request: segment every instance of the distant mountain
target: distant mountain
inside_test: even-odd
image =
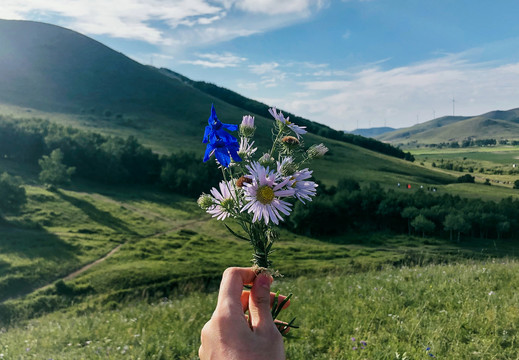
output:
[[[490,138],[501,139],[519,139],[519,108],[504,111],[498,110],[489,112],[478,116],[446,116],[413,126],[382,134],[376,137],[378,140],[394,143],[401,143],[416,142],[425,144],[446,142],[461,141],[467,139],[486,139]]]
[[[395,128],[387,127],[376,127],[372,128],[366,128],[356,129],[350,132],[349,133],[366,137],[370,137],[373,138],[379,135],[396,130]]]

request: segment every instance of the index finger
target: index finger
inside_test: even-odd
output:
[[[232,312],[236,312],[243,316],[241,297],[244,284],[252,284],[257,274],[250,268],[244,268],[232,267],[226,269],[223,274],[220,286],[216,310],[220,311],[225,309]]]

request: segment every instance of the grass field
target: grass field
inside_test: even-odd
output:
[[[519,147],[515,146],[497,146],[495,147],[482,147],[453,149],[439,149],[435,150],[431,149],[413,149],[411,151],[418,161],[425,159],[432,161],[435,161],[439,159],[458,160],[464,160],[480,161],[484,165],[492,164],[493,165],[507,165],[511,167],[514,163],[519,163]]]
[[[13,226],[3,229],[2,244],[2,284],[15,298],[0,303],[0,317],[4,329],[0,337],[0,353],[6,358],[94,359],[98,358],[195,359],[199,343],[199,331],[214,309],[215,293],[221,272],[228,266],[248,266],[251,251],[248,243],[231,237],[220,222],[214,221],[199,210],[191,199],[144,189],[97,187],[91,184],[53,191],[27,185],[29,201],[22,213],[8,218]],[[509,241],[474,240],[457,244],[444,239],[422,238],[380,233],[360,234],[314,239],[283,231],[272,259],[275,265],[286,277],[276,282],[275,289],[296,294],[292,306],[285,317],[296,316],[301,327],[286,340],[287,355],[293,359],[379,359],[427,356],[426,347],[438,358],[486,359],[499,354],[515,358],[516,312],[515,245]],[[68,273],[104,255],[119,244],[123,244],[114,255],[73,279],[56,282]],[[30,281],[26,287],[9,287],[11,279],[17,276]]]
[[[7,217],[7,225],[0,226],[0,351],[1,358],[106,359],[195,359],[199,343],[199,332],[214,308],[217,287],[222,270],[230,266],[248,266],[251,253],[250,244],[231,236],[222,224],[201,211],[192,199],[160,192],[152,188],[115,186],[111,187],[76,181],[66,189],[47,189],[37,184],[37,169],[0,159],[0,167],[23,178],[29,201],[21,212]],[[290,359],[408,359],[435,357],[450,359],[500,359],[517,358],[517,279],[516,245],[512,240],[465,240],[455,244],[444,238],[423,238],[385,233],[356,233],[316,239],[282,230],[272,261],[286,278],[276,280],[275,289],[296,294],[293,303],[285,317],[296,316],[301,327],[286,339],[287,354]],[[423,166],[388,157],[346,144],[329,141],[330,157],[314,164],[316,177],[331,186],[341,177],[356,179],[363,187],[374,180],[386,188],[395,188],[397,182],[413,184],[413,191],[421,185],[438,187],[438,195],[444,192],[494,200],[516,193],[510,188],[477,184],[453,184],[456,173]],[[115,250],[110,257],[74,277],[62,280],[68,275]]]
[[[469,184],[450,184],[439,187],[444,191],[465,197],[474,198],[480,197],[485,200],[499,200],[506,197],[510,197],[517,198],[519,194],[517,190],[512,189],[515,181],[519,179],[519,175],[516,172],[519,165],[519,147],[515,146],[496,146],[492,147],[459,148],[457,149],[445,148],[441,149],[421,148],[410,150],[416,159],[416,163],[423,164],[424,168],[431,169],[443,174],[458,177],[466,174],[470,174],[475,177],[476,183],[484,183],[488,178],[492,186],[488,187],[475,187]],[[450,162],[456,165],[463,166],[464,170],[463,172],[441,169],[438,166],[442,161]],[[473,173],[468,171],[469,167],[473,169]],[[437,167],[433,167],[433,162],[435,163]]]
[[[291,306],[285,313],[286,318],[297,316],[300,329],[292,331],[285,343],[288,359],[424,359],[433,356],[439,359],[514,359],[519,356],[518,339],[519,309],[518,305],[519,264],[515,261],[503,259],[494,261],[470,262],[458,264],[387,268],[354,274],[337,274],[317,277],[313,275],[278,281],[273,285],[279,290],[296,294]],[[93,311],[72,307],[67,312],[51,314],[10,329],[1,335],[0,350],[5,358],[102,359],[196,359],[199,342],[199,331],[214,309],[216,293],[196,292],[150,303],[138,302],[113,310]]]

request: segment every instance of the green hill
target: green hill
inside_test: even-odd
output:
[[[204,82],[196,82],[172,71],[142,65],[86,36],[52,25],[34,22],[0,20],[0,48],[4,49],[0,60],[0,113],[16,115],[20,117],[31,115],[51,118],[76,127],[93,128],[99,132],[122,135],[133,135],[157,151],[166,153],[183,148],[198,150],[194,145],[200,137],[200,129],[205,126],[210,104],[214,103],[223,120],[237,123],[245,113],[256,114],[259,125],[265,125],[272,121],[267,105],[244,97],[232,91]],[[327,126],[284,112],[297,124],[306,126],[309,132],[356,145],[401,158],[406,157],[403,151],[377,141],[336,131]],[[269,137],[271,133],[259,130],[259,137]]]
[[[480,115],[471,117],[463,116],[448,116],[436,119],[410,127],[386,133],[376,137],[379,140],[396,144],[414,142],[425,144],[460,141],[467,139],[490,139],[488,138],[514,140],[519,138],[519,108],[506,111],[493,111]]]
[[[160,72],[153,68],[142,65],[92,39],[75,32],[52,25],[37,22],[0,20],[0,46],[2,53],[0,60],[0,100],[6,103],[45,111],[76,114],[105,111],[146,114],[164,114],[175,121],[184,120],[186,113],[183,106],[192,102],[211,102],[216,100],[201,92],[185,86],[177,80],[163,76]],[[205,114],[207,109],[200,109],[200,114]]]

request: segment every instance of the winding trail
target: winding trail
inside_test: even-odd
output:
[[[98,259],[91,263],[84,266],[61,279],[65,281],[73,279],[79,275],[83,273],[92,267],[100,263],[110,257],[120,249],[125,243],[121,244],[120,244],[114,248],[108,253],[104,256]]]
[[[90,263],[85,265],[63,277],[61,277],[45,285],[35,289],[30,292],[26,294],[21,296],[22,297],[34,292],[40,291],[48,288],[54,285],[55,282],[61,280],[66,281],[71,280],[77,277],[85,272],[91,268],[99,264],[112,256],[120,250],[122,246],[128,243],[128,241],[123,242],[115,247],[105,255]],[[207,220],[203,219],[198,219],[187,221],[183,224],[179,224],[167,230],[158,232],[148,235],[144,235],[137,237],[136,241],[140,241],[148,238],[161,236],[171,232],[180,230],[189,226],[190,227],[196,224],[205,222]]]
[[[131,212],[154,222],[161,223],[162,229],[151,229],[150,233],[139,234],[135,232],[128,234],[128,238],[123,242],[118,244],[108,252],[96,259],[92,259],[91,262],[77,268],[71,272],[60,275],[53,279],[47,279],[46,283],[40,286],[27,291],[4,300],[0,300],[0,304],[9,299],[11,300],[22,298],[30,294],[47,289],[55,285],[57,281],[69,281],[74,279],[113,256],[125,245],[131,242],[139,242],[151,238],[162,236],[166,234],[184,229],[196,229],[208,219],[203,216],[198,216],[194,218],[189,215],[186,219],[184,216],[176,217],[170,217],[163,213],[133,204],[117,200],[101,194],[81,192],[75,192],[75,196],[80,195],[85,197],[87,202],[91,203],[100,202],[112,204],[119,207],[123,207]],[[63,235],[68,235],[68,233],[60,233],[59,231],[53,233],[58,236]],[[185,210],[181,206],[179,210]]]

